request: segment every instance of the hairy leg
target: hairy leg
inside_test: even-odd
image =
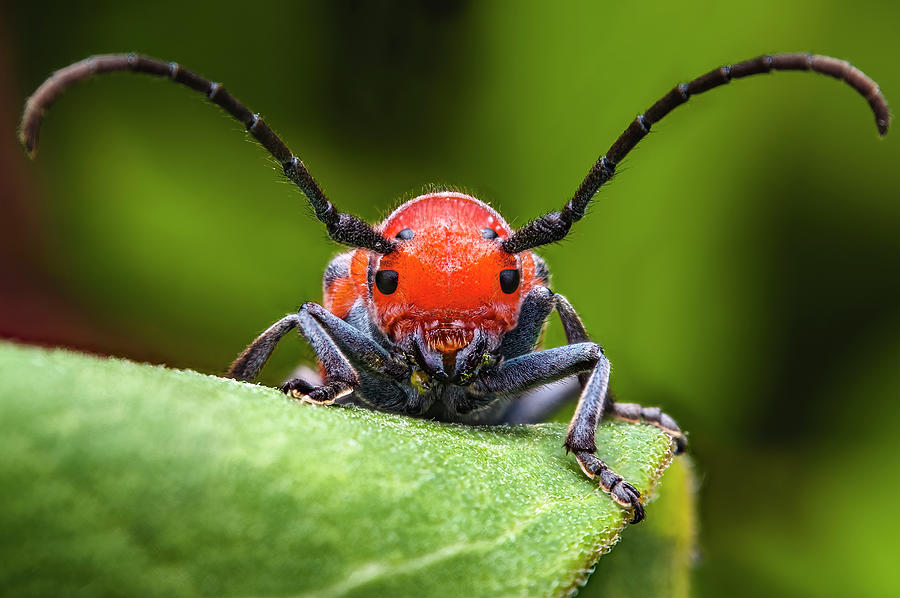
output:
[[[555,306],[555,296],[546,286],[537,286],[529,291],[522,303],[516,328],[505,335],[501,348],[501,353],[505,359],[509,360],[532,352],[538,343],[547,319]],[[574,377],[559,382],[542,386],[527,392],[513,401],[497,416],[496,423],[516,424],[535,423],[543,421],[554,412],[578,397],[581,390]]]
[[[346,355],[351,355],[356,366],[386,377],[401,377],[408,369],[405,363],[389,354],[384,348],[358,330],[315,303],[305,303],[297,314],[289,315],[273,325],[256,339],[231,366],[227,375],[242,380],[249,380],[257,375],[280,340],[287,332],[296,327],[311,346],[325,373],[325,379],[321,385],[312,384],[302,378],[293,378],[281,386],[282,391],[303,401],[321,404],[329,404],[353,392],[359,386],[359,377],[354,366]]]
[[[565,441],[565,448],[574,454],[585,475],[599,480],[601,487],[620,505],[633,509],[633,524],[643,519],[644,511],[639,492],[594,455],[596,426],[603,413],[607,393],[610,365],[599,344],[584,342],[527,354],[507,361],[494,371],[482,375],[473,386],[474,392],[498,395],[516,396],[533,388],[578,374],[588,373],[588,378],[582,392]]]
[[[613,409],[615,404],[612,394],[607,385],[603,390],[603,398],[585,401],[586,392],[583,393],[569,428],[566,440],[566,448],[574,453],[582,469],[588,476],[599,480],[601,487],[623,506],[634,506],[632,523],[636,523],[644,519],[644,511],[639,492],[619,475],[612,470],[600,459],[595,456],[596,449],[595,436],[596,425],[605,413]],[[556,294],[555,303],[568,343],[587,342],[589,338],[585,327],[574,308],[564,296]],[[582,386],[586,391],[591,381],[584,373],[578,377]]]
[[[529,291],[523,300],[520,308],[516,327],[504,336],[501,346],[500,351],[504,358],[508,360],[532,352],[537,345],[547,319],[554,307],[554,300],[555,296],[547,287],[537,286]]]
[[[676,454],[684,452],[687,446],[687,439],[674,419],[656,407],[646,407],[633,403],[621,403],[611,400],[607,410],[609,414],[617,418],[634,423],[645,423],[656,426],[670,435],[675,443],[675,450]]]
[[[271,326],[254,340],[238,357],[229,367],[226,376],[235,379],[245,381],[254,379],[263,367],[278,343],[286,333],[299,325],[299,314],[289,314]]]

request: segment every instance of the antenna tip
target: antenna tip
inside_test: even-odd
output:
[[[40,126],[40,122],[33,119],[29,119],[26,114],[22,121],[18,134],[18,138],[20,142],[24,147],[29,157],[34,158],[37,149]]]
[[[18,138],[20,142],[24,147],[25,151],[29,158],[34,159],[36,152],[37,141],[36,137],[29,135],[28,136],[24,130],[19,132]]]

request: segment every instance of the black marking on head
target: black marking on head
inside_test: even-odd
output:
[[[410,240],[414,238],[415,234],[413,230],[409,228],[405,228],[396,234],[395,238],[402,240]]]
[[[498,233],[494,230],[490,228],[485,228],[481,230],[481,234],[484,239],[491,240],[498,238]]]
[[[517,290],[520,282],[520,275],[517,269],[502,270],[499,276],[501,289],[506,294],[511,294]]]
[[[389,295],[395,292],[397,288],[399,280],[398,272],[393,270],[379,270],[375,276],[375,283],[377,288],[382,294]]]

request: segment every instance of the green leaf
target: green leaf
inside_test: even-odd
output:
[[[275,390],[196,373],[0,343],[0,591],[13,595],[180,595],[331,596],[400,595],[521,596],[565,595],[578,586],[600,555],[616,542],[629,516],[598,489],[561,448],[565,427],[559,424],[505,427],[449,425],[346,407],[316,407],[291,401]],[[672,458],[669,438],[651,426],[605,423],[598,431],[599,456],[649,495]],[[664,520],[651,504],[647,521]]]

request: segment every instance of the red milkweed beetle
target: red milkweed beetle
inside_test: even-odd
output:
[[[514,231],[495,210],[471,196],[448,191],[419,196],[403,204],[376,227],[335,209],[302,163],[258,115],[251,112],[221,86],[177,65],[133,54],[94,56],[57,71],[28,99],[22,119],[21,139],[30,154],[35,150],[43,112],[67,87],[94,74],[128,71],[166,77],[202,93],[245,126],[248,132],[279,161],[286,176],[300,188],[333,240],[355,248],[332,259],[324,274],[324,306],[308,302],[264,331],[232,364],[227,375],[240,380],[254,379],[284,334],[296,327],[317,355],[324,378],[319,382],[295,377],[280,388],[286,393],[308,403],[329,404],[338,400],[380,410],[450,421],[487,424],[537,421],[581,392],[564,444],[589,478],[595,478],[617,503],[632,511],[633,524],[645,517],[640,492],[595,456],[595,428],[603,415],[656,425],[672,436],[676,450],[684,450],[685,438],[675,421],[658,409],[617,402],[608,391],[610,365],[600,345],[591,341],[574,308],[563,296],[550,291],[547,265],[532,249],[563,239],[584,213],[596,190],[613,176],[617,165],[657,122],[690,97],[739,78],[779,70],[808,70],[843,80],[865,97],[874,113],[879,133],[885,135],[889,124],[888,106],[876,83],[847,62],[825,56],[805,54],[768,55],[716,69],[670,91],[634,120],[593,166],[571,200],[559,211],[551,212]],[[560,315],[568,345],[536,351],[543,325],[554,308]]]

